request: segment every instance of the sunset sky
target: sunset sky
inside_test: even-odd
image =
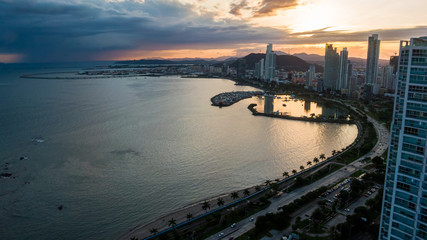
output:
[[[412,37],[427,36],[426,0],[391,1],[387,0],[239,0],[232,1],[213,0],[0,0],[0,62],[41,62],[136,59],[147,58],[214,58],[224,56],[243,56],[252,52],[265,52],[265,44],[274,43],[274,50],[293,54],[303,52],[323,55],[325,42],[333,43],[339,50],[343,47],[348,47],[350,57],[366,57],[367,39],[370,34],[377,33],[381,41],[380,58],[387,59],[398,51],[399,40],[408,39]]]

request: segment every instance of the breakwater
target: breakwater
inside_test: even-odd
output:
[[[277,118],[292,120],[304,121],[311,122],[321,122],[332,123],[351,124],[355,124],[355,121],[350,119],[351,120],[343,119],[327,118],[321,117],[323,118],[309,117],[299,117],[291,116],[284,114],[271,114],[261,113],[256,110],[255,107],[258,104],[251,104],[247,107],[252,113],[253,115],[258,116],[263,116]]]
[[[221,93],[211,98],[212,105],[221,107],[224,106],[230,106],[235,103],[243,99],[250,98],[254,96],[261,95],[265,93],[261,91],[235,91],[233,92],[229,92]]]

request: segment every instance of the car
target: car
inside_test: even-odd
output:
[[[251,222],[255,221],[254,220],[254,218],[252,217],[248,220]]]
[[[220,233],[219,232],[218,237],[223,237],[224,235],[224,233]]]
[[[229,239],[229,240],[233,240],[234,238],[232,235]]]
[[[344,210],[344,211],[349,212],[351,211],[349,210],[351,209],[347,208],[345,209]]]
[[[234,228],[236,225],[236,223],[233,223],[231,226],[231,228]]]

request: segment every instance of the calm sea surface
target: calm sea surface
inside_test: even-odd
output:
[[[80,70],[61,65],[24,65],[19,67],[0,68],[0,173],[12,173],[15,178],[0,178],[0,239],[114,239],[141,223],[147,222],[175,209],[215,195],[259,184],[266,180],[280,177],[283,171],[292,171],[322,153],[330,157],[332,149],[338,150],[352,143],[357,135],[357,126],[326,123],[312,123],[252,116],[247,107],[255,99],[247,99],[227,108],[210,107],[210,97],[225,91],[256,90],[252,87],[236,86],[232,81],[220,79],[186,79],[177,77],[117,78],[73,80],[22,79],[19,75],[40,72]],[[45,142],[34,142],[33,138],[42,138]],[[64,206],[62,210],[58,210],[59,204]],[[26,155],[28,159],[18,160]]]

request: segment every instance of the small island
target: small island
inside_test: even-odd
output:
[[[226,106],[230,106],[235,103],[243,99],[250,98],[254,96],[261,95],[265,93],[261,91],[236,91],[234,92],[229,92],[221,93],[211,98],[212,105],[221,107]]]

